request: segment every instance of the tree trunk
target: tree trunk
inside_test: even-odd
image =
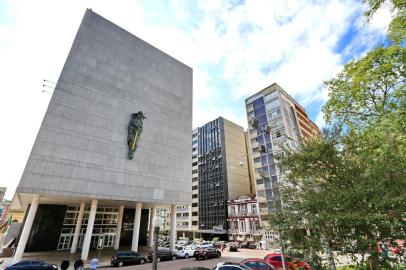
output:
[[[325,251],[328,262],[328,269],[332,270],[336,270],[336,268],[333,254],[331,250],[329,241],[325,239],[324,241],[325,243]]]

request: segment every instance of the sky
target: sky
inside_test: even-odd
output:
[[[349,60],[363,56],[370,49],[383,43],[388,24],[391,18],[390,7],[383,7],[367,25],[362,15],[364,8],[361,0],[250,0],[210,1],[200,0],[113,1],[95,0],[25,0],[0,0],[0,185],[8,188],[6,198],[11,199],[20,179],[51,97],[50,88],[43,87],[43,80],[57,81],[86,8],[90,9],[193,68],[193,89],[194,93],[193,128],[221,116],[247,128],[244,103],[245,98],[261,90],[275,82],[302,104],[312,119],[320,126],[324,125],[321,107],[329,96],[322,82],[335,76]]]

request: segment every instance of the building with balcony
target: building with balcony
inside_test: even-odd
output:
[[[245,101],[248,124],[249,150],[253,165],[255,189],[257,199],[260,223],[262,228],[267,228],[266,239],[271,242],[276,240],[278,237],[277,229],[271,227],[268,221],[269,215],[275,213],[275,209],[281,205],[280,196],[280,187],[284,184],[283,175],[280,174],[275,162],[274,155],[278,154],[283,150],[282,146],[292,149],[295,149],[303,142],[314,136],[318,136],[320,131],[316,124],[310,120],[304,109],[276,83],[268,87],[249,97]]]
[[[243,195],[233,200],[228,200],[228,216],[227,220],[228,224],[228,233],[230,241],[249,242],[258,242],[262,240],[263,232],[260,227],[259,216],[257,202],[255,196],[247,196]]]
[[[178,205],[176,209],[176,223],[178,235],[179,237],[192,239],[195,238],[198,227],[198,164],[198,144],[197,140],[198,134],[198,128],[193,129],[192,136],[192,180],[191,178],[192,186],[192,205]]]

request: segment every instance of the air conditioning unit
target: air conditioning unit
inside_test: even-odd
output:
[[[256,128],[258,127],[258,120],[257,118],[253,116],[253,118],[252,116],[249,120],[249,123],[251,127]]]
[[[266,148],[264,144],[261,144],[258,146],[259,152],[263,154],[264,153],[266,153]]]
[[[262,169],[257,169],[256,172],[262,179],[263,177],[264,179],[265,175]]]
[[[265,135],[265,133],[270,134],[271,132],[271,127],[268,125],[266,125],[262,127],[262,131]]]

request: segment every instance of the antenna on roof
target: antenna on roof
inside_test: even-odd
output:
[[[47,93],[52,93],[55,88],[56,84],[57,83],[44,79],[43,81],[42,88],[42,92]]]

